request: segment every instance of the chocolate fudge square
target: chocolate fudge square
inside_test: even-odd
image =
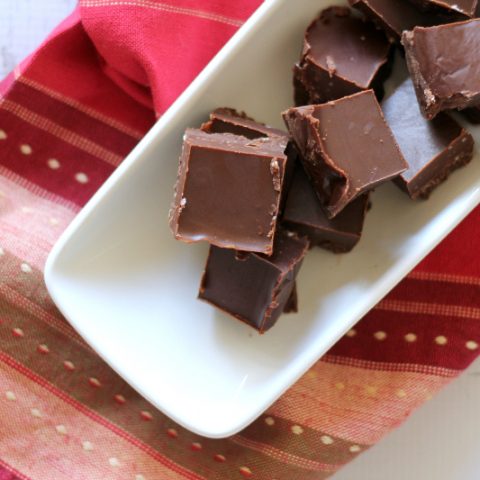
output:
[[[417,96],[422,112],[426,118],[432,119],[441,111],[448,109],[463,109],[480,103],[480,18],[463,22],[459,22],[433,27],[416,27],[412,31],[404,32],[402,36],[402,42],[405,48],[407,65],[414,83]]]
[[[188,242],[206,241],[219,247],[258,252],[271,255],[284,183],[285,171],[288,159],[284,152],[287,146],[287,139],[283,137],[251,139],[241,136],[226,134],[209,134],[197,129],[186,129],[174,199],[170,212],[170,226],[176,239]]]
[[[328,218],[322,208],[319,200],[306,174],[301,166],[297,166],[287,198],[282,223],[288,228],[309,239],[311,246],[316,246],[330,250],[336,253],[345,253],[351,251],[360,239],[369,202],[369,194],[364,194],[352,202],[340,213],[333,219]]]
[[[270,257],[260,254],[248,252],[239,252],[229,249],[223,249],[213,246],[210,249],[199,292],[199,298],[253,327],[262,333],[272,327],[284,310],[291,310],[295,305],[296,299],[292,296],[296,277],[308,248],[308,241],[289,232],[280,230],[276,239],[274,252]]]
[[[283,113],[284,120],[300,154],[300,158],[328,218],[333,218],[355,199],[379,185],[394,178],[406,170],[408,166],[402,155],[390,129],[386,123],[379,105],[372,90],[368,90],[357,94],[324,104],[292,108]]]
[[[417,102],[413,85],[411,80],[407,78],[382,105],[385,117],[409,166],[409,168],[394,181],[414,199],[419,198],[427,198],[433,189],[445,180],[453,170],[466,164],[472,159],[474,142],[470,133],[446,113],[439,114],[431,121],[425,119],[421,113]]]
[[[302,105],[326,102],[373,87],[380,98],[383,94],[383,83],[390,71],[389,62],[391,46],[383,32],[379,31],[373,24],[354,15],[350,8],[342,7],[332,7],[323,11],[318,18],[314,20],[306,30],[301,59],[294,69],[295,105]]]

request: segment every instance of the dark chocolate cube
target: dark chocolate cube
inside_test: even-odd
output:
[[[282,221],[288,228],[309,239],[311,246],[318,246],[332,251],[336,253],[344,253],[352,250],[360,239],[367,209],[369,202],[369,194],[364,194],[349,204],[342,212],[332,219],[328,218],[322,208],[319,200],[302,167],[298,166],[295,171],[291,187],[288,194]]]
[[[283,113],[284,119],[300,154],[300,158],[324,209],[329,219],[339,214],[349,203],[378,185],[394,178],[407,169],[407,165],[384,118],[379,105],[372,90],[368,90],[357,94],[324,104],[292,108]]]
[[[373,25],[352,14],[350,8],[340,7],[332,7],[323,11],[318,18],[314,20],[306,30],[301,60],[294,68],[295,105],[301,105],[326,102],[370,88],[374,89],[379,97],[383,96],[383,82],[390,72],[389,63],[391,46],[386,36]]]
[[[294,287],[296,277],[308,248],[308,241],[289,232],[280,230],[277,237],[273,254],[269,257],[261,254],[242,252],[211,246],[199,293],[199,298],[206,301],[223,311],[250,325],[262,333],[272,327],[284,310],[291,310],[295,305]]]
[[[394,181],[414,199],[421,197],[426,198],[435,187],[445,180],[453,170],[466,164],[472,159],[474,142],[469,132],[463,128],[451,117],[445,113],[438,114],[432,121],[426,120],[422,115],[417,102],[413,85],[411,80],[407,79],[382,105],[385,117],[393,132],[400,148],[409,166],[409,168]]]
[[[170,213],[170,226],[176,238],[186,242],[206,241],[218,247],[271,254],[284,185],[287,157],[285,153],[287,142],[286,137],[251,139],[241,136],[226,134],[210,134],[194,129],[187,129],[185,136],[174,200]]]
[[[412,31],[404,32],[402,36],[402,43],[405,49],[407,63],[415,88],[417,98],[424,116],[428,119],[432,119],[441,111],[449,109],[462,109],[480,104],[480,19],[466,21],[425,28],[416,26]]]

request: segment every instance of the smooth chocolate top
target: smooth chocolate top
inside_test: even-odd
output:
[[[348,205],[342,212],[332,219],[328,218],[322,208],[319,200],[302,167],[298,166],[295,171],[291,187],[288,195],[282,220],[290,225],[299,225],[310,228],[315,233],[310,240],[314,243],[322,243],[322,232],[329,234],[324,238],[330,242],[337,240],[336,250],[344,252],[344,236],[354,236],[359,237],[362,231],[368,202],[368,194],[362,196]],[[331,245],[334,250],[335,245]]]
[[[393,94],[382,103],[384,115],[394,134],[400,148],[409,166],[408,170],[401,174],[405,181],[409,181],[418,174],[431,162],[448,149],[452,142],[465,131],[453,118],[446,114],[440,114],[432,121],[426,120],[419,109],[412,81],[408,78],[397,88]]]
[[[211,113],[209,121],[203,124],[201,128],[204,131],[210,133],[229,133],[244,136],[251,139],[265,137],[288,136],[286,132],[255,121],[255,120],[249,117],[243,112],[239,112],[234,109],[228,108],[218,108]]]
[[[185,134],[184,143],[174,201],[170,214],[170,224],[176,238],[187,242],[206,241],[219,247],[261,252],[270,254],[273,247],[273,239],[279,207],[287,158],[284,154],[287,141],[286,137],[264,138],[252,140],[245,137],[227,134],[208,134],[200,130],[188,129]]]
[[[438,9],[444,9],[470,17],[474,17],[475,15],[478,3],[478,0],[410,0],[415,4],[425,10]]]
[[[427,28],[417,27],[411,32],[404,32],[402,42],[406,49],[408,65],[416,86],[418,98],[426,105],[424,107],[430,119],[441,109],[458,107],[463,108],[474,103],[480,102],[480,19],[465,21]]]
[[[300,152],[302,161],[327,214],[331,218],[338,214],[350,201],[378,185],[395,177],[407,169],[407,165],[384,118],[379,105],[372,90],[368,90],[354,95],[324,104],[293,108],[283,113],[288,128]]]
[[[388,36],[394,40],[399,41],[403,31],[412,29],[416,26],[430,26],[445,23],[446,20],[430,12],[422,12],[413,5],[404,0],[349,0],[350,4],[361,11],[384,29],[386,30]]]
[[[252,139],[271,137],[273,138],[280,137],[284,138],[287,144],[285,152],[287,159],[285,170],[280,208],[283,209],[284,204],[298,155],[293,145],[289,140],[289,136],[287,132],[256,121],[244,112],[240,112],[231,108],[223,107],[215,110],[211,113],[209,121],[200,126],[202,130],[208,133],[228,133],[243,136]]]
[[[259,254],[223,249],[212,246],[200,287],[199,297],[263,332],[273,325],[285,308],[290,309],[294,306],[295,302],[292,296],[296,276],[308,248],[308,241],[283,230],[279,230],[276,240],[273,254],[269,257]]]
[[[383,33],[370,24],[353,15],[349,8],[341,7],[332,7],[323,11],[320,16],[308,28],[305,35],[303,56],[308,56],[309,60],[326,70],[355,84],[361,89],[369,88],[374,76],[386,61],[389,53],[390,47]]]

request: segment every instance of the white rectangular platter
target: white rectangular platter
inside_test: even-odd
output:
[[[217,438],[232,435],[253,421],[287,389],[425,256],[480,202],[480,162],[477,154],[470,166],[457,172],[425,202],[412,202],[392,184],[380,187],[373,196],[373,208],[367,217],[364,237],[352,253],[340,256],[316,249],[309,253],[299,277],[300,314],[283,316],[272,330],[262,336],[243,324],[214,310],[211,306],[195,299],[207,251],[207,245],[187,245],[174,241],[167,225],[167,214],[172,196],[183,132],[186,127],[199,125],[213,108],[224,106],[236,107],[263,121],[282,127],[280,112],[292,104],[291,68],[299,54],[304,30],[312,18],[333,1],[311,0],[271,0],[264,3],[254,15],[153,128],[71,224],[51,253],[46,266],[45,276],[48,289],[61,311],[92,347],[127,381],[158,408],[177,422],[200,435]]]

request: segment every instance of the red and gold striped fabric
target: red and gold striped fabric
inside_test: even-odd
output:
[[[56,29],[47,41],[0,84],[0,479],[65,480],[123,479],[128,480],[217,480],[249,478],[261,480],[319,480],[327,477],[375,443],[468,366],[479,353],[480,333],[480,262],[477,257],[480,234],[480,208],[473,212],[421,265],[351,331],[257,422],[228,440],[208,440],[184,430],[157,411],[108,368],[63,319],[48,296],[41,275],[48,252],[62,231],[152,124],[261,2],[257,0],[230,2],[219,0],[81,0],[78,9]]]

